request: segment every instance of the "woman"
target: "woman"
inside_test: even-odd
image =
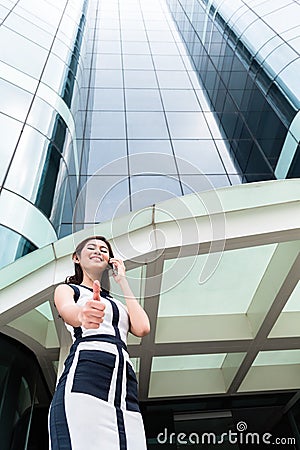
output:
[[[94,236],[86,239],[78,245],[73,255],[75,267],[75,275],[67,278],[65,283],[56,287],[54,299],[58,312],[65,322],[68,329],[73,332],[74,340],[61,377],[58,384],[51,404],[49,417],[50,433],[50,450],[146,450],[145,435],[137,398],[137,383],[134,371],[126,349],[126,340],[128,331],[139,337],[149,334],[150,328],[148,317],[133,295],[125,275],[125,267],[122,261],[114,257],[110,244],[103,236]],[[113,268],[113,278],[119,285],[124,295],[126,306],[109,295],[109,278],[108,271]]]

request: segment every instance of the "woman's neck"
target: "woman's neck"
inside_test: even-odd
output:
[[[84,271],[83,278],[83,279],[81,284],[88,287],[93,288],[93,284],[95,280],[101,281],[102,274],[96,273],[98,274],[88,274],[85,272]]]

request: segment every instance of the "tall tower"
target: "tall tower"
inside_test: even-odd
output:
[[[239,425],[240,434],[247,428],[262,433],[297,435],[299,375],[299,320],[300,310],[299,267],[299,130],[300,0],[41,0],[37,2],[0,0],[0,131],[1,137],[0,198],[0,380],[3,388],[0,412],[0,449],[41,448],[47,445],[47,408],[71,341],[53,303],[53,290],[73,270],[70,257],[76,242],[95,233],[108,237],[119,256],[124,258],[133,289],[151,319],[151,334],[140,341],[130,336],[128,346],[138,377],[149,448],[157,448],[164,441],[172,446],[185,434],[192,442],[211,430],[215,439]]]

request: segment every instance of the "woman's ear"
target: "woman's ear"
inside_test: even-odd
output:
[[[72,259],[75,264],[79,264],[80,262],[78,257],[77,254],[74,254],[72,258]]]

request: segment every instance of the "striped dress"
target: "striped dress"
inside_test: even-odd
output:
[[[104,320],[97,330],[89,330],[82,327],[73,328],[67,325],[68,329],[72,330],[75,339],[65,362],[64,370],[59,381],[50,407],[49,419],[50,450],[143,450],[147,448],[142,418],[139,408],[137,394],[137,380],[126,347],[126,340],[129,327],[129,318],[125,306],[119,301],[114,299],[105,291],[101,291],[101,300],[106,304]],[[70,285],[74,291],[74,299],[81,307],[88,300],[92,298],[92,289],[81,285]]]

